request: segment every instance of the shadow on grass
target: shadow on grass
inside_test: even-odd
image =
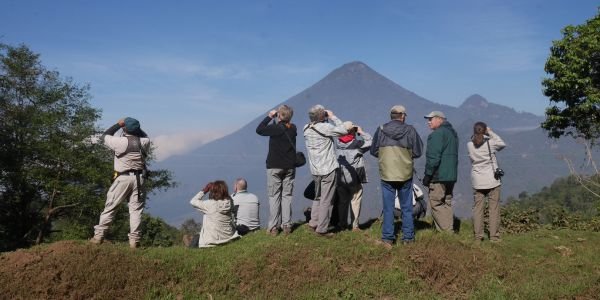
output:
[[[359,224],[359,228],[363,230],[371,228],[374,224],[378,222],[380,223],[379,226],[381,226],[381,223],[379,218],[372,218],[368,220],[366,220],[368,221],[361,224]]]
[[[453,218],[453,230],[456,234],[460,233],[461,222],[463,222],[460,219],[455,216]]]

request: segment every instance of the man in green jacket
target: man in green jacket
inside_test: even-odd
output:
[[[456,132],[448,121],[443,113],[439,111],[433,111],[424,117],[428,120],[428,127],[434,131],[428,137],[426,149],[426,158],[425,175],[423,179],[423,185],[429,188],[429,204],[431,208],[433,220],[437,230],[449,232],[453,231],[453,217],[452,202],[453,189],[457,179],[458,151],[458,137]]]

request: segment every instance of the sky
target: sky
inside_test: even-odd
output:
[[[0,0],[0,43],[14,45],[25,44],[41,56],[42,64],[81,85],[90,84],[91,105],[102,110],[99,127],[109,127],[122,117],[131,116],[138,119],[157,145],[159,159],[188,152],[206,142],[232,132],[315,83],[333,70],[348,62],[361,61],[403,87],[431,101],[458,107],[469,95],[477,93],[492,102],[542,116],[550,101],[542,95],[541,80],[545,77],[544,66],[552,41],[561,38],[561,29],[568,25],[581,24],[598,13],[599,1],[577,0],[503,0],[343,1],[339,0],[269,1],[62,1]]]

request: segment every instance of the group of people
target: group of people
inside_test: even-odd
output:
[[[383,205],[382,244],[389,247],[396,242],[394,203],[399,199],[402,223],[401,243],[407,244],[415,241],[413,213],[413,193],[414,161],[423,155],[423,141],[413,126],[406,123],[407,111],[403,105],[393,106],[390,111],[390,121],[378,127],[373,136],[351,121],[342,122],[333,112],[319,104],[308,109],[309,122],[302,129],[315,191],[307,227],[318,236],[325,237],[333,236],[331,221],[335,198],[337,214],[337,229],[361,230],[359,222],[364,183],[368,182],[363,155],[368,152],[378,159]],[[104,132],[101,139],[114,153],[115,179],[108,193],[105,207],[91,242],[97,244],[102,243],[106,229],[114,217],[115,209],[124,199],[129,199],[130,225],[129,243],[132,248],[138,247],[140,236],[140,222],[143,205],[140,195],[144,178],[145,160],[149,140],[134,118],[125,118]],[[266,161],[269,216],[266,232],[271,235],[292,233],[292,202],[297,163],[297,127],[292,123],[293,109],[285,104],[271,110],[255,129],[258,135],[270,137]],[[234,182],[234,193],[230,196],[226,182],[219,180],[209,183],[189,202],[204,215],[197,247],[210,247],[226,243],[260,227],[258,198],[247,190],[247,180],[240,178]],[[434,111],[424,116],[431,131],[428,137],[425,151],[426,161],[422,182],[429,194],[429,204],[435,229],[452,233],[454,217],[452,207],[452,195],[457,178],[458,156],[458,135],[441,111]],[[501,177],[503,173],[498,165],[495,153],[505,147],[503,140],[482,122],[474,124],[474,133],[467,146],[472,166],[471,176],[474,193],[473,218],[475,239],[479,241],[484,239],[483,211],[486,197],[489,202],[489,224],[490,240],[499,241],[500,214],[499,209]],[[113,136],[121,127],[124,134],[119,137]]]

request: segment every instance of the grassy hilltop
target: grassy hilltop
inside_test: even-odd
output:
[[[0,255],[0,299],[139,299],[219,299],[264,298],[362,299],[367,298],[406,299],[410,298],[427,299],[437,298],[510,299],[596,299],[600,293],[600,233],[568,230],[540,230],[518,235],[503,235],[503,242],[495,245],[487,241],[479,245],[472,241],[470,225],[463,223],[459,235],[436,234],[429,228],[417,230],[417,243],[407,246],[396,245],[391,251],[375,243],[381,232],[380,223],[376,222],[364,232],[343,232],[332,238],[315,237],[302,226],[289,236],[269,237],[262,231],[250,234],[240,240],[227,245],[210,249],[192,249],[177,247],[130,250],[125,243],[91,245],[83,241],[64,241]]]

